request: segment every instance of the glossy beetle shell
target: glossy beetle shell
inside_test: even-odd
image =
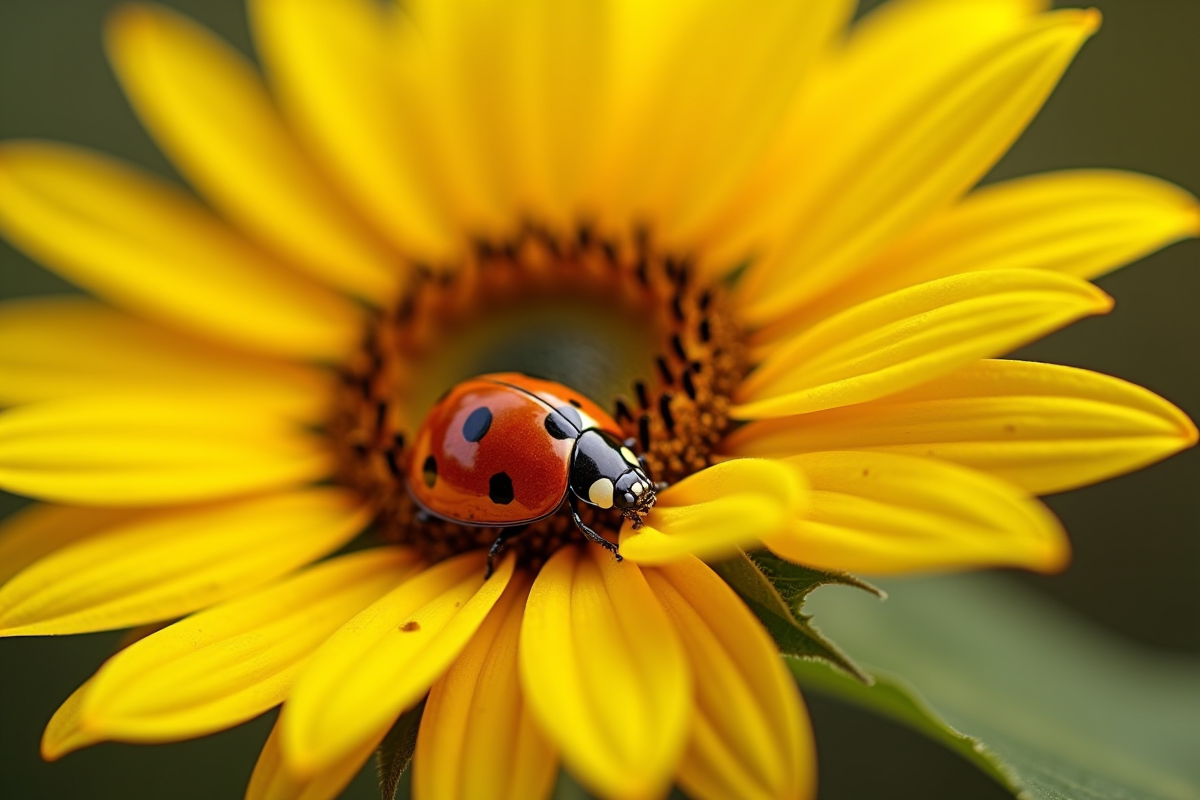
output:
[[[524,524],[552,514],[560,507],[569,487],[570,461],[575,443],[583,430],[598,428],[619,436],[617,424],[597,404],[561,385],[515,373],[498,373],[471,379],[455,386],[434,406],[419,429],[407,465],[409,491],[422,507],[440,517],[468,524],[503,527]]]

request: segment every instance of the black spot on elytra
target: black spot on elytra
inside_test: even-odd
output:
[[[506,472],[500,472],[491,476],[489,480],[489,499],[494,503],[498,505],[506,505],[512,502],[514,498],[514,493],[512,481]]]
[[[493,417],[491,410],[484,405],[471,412],[462,427],[463,437],[469,442],[479,442],[489,430]]]
[[[546,417],[544,421],[545,430],[555,439],[565,439],[574,435],[574,431],[571,430],[564,419],[556,412],[550,412]]]
[[[573,407],[579,408],[582,406],[581,402],[577,399],[572,398],[568,400]]]
[[[568,405],[559,408],[549,413],[545,419],[544,424],[547,431],[554,439],[577,439],[583,427],[582,417],[574,407]]]
[[[557,413],[566,418],[577,430],[582,431],[583,427],[582,417],[577,409],[569,405],[560,407],[556,409]]]
[[[429,455],[425,460],[422,467],[422,473],[425,484],[432,490],[436,482],[438,473],[437,461],[433,455]]]

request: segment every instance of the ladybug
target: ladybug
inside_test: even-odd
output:
[[[456,385],[432,407],[418,431],[407,464],[407,488],[421,510],[432,516],[466,525],[513,528],[547,518],[567,502],[578,530],[588,539],[610,550],[621,560],[617,547],[584,524],[579,513],[580,502],[602,509],[616,509],[640,528],[641,518],[655,503],[657,487],[648,475],[645,460],[631,450],[633,439],[622,441],[615,421],[593,402],[561,384],[516,373],[497,373],[476,377]],[[520,531],[502,534],[490,548],[488,572],[504,541]]]

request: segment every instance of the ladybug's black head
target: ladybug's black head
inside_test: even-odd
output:
[[[635,467],[626,472],[616,481],[612,505],[624,512],[632,512],[645,513],[654,505],[656,497],[653,483],[640,467]]]
[[[587,503],[602,509],[618,509],[627,517],[646,512],[655,502],[654,485],[637,458],[614,434],[599,429],[590,429],[580,434],[575,447],[570,474],[570,487],[577,497]]]

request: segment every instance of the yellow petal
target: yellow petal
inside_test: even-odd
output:
[[[608,126],[596,164],[607,190],[597,193],[599,213],[608,214],[615,205],[614,223],[627,225],[630,217],[649,219],[668,246],[690,245],[767,141],[817,53],[850,12],[850,3],[828,0],[819,3],[778,0],[755,2],[752,12],[740,4],[706,0],[702,2],[647,3],[634,1],[614,4]]]
[[[705,232],[705,242],[714,248],[714,261],[735,265],[751,254],[762,256],[787,233],[791,219],[811,201],[805,185],[820,166],[811,154],[816,150],[832,150],[845,141],[851,120],[856,139],[870,135],[880,119],[897,113],[894,105],[941,75],[955,75],[973,57],[1010,35],[1046,3],[1036,0],[973,0],[969,2],[930,2],[926,0],[888,0],[855,24],[847,42],[837,42],[820,60],[814,76],[794,100],[773,141],[731,201],[727,213]],[[860,102],[865,95],[873,98],[871,103]],[[838,126],[828,125],[829,119],[838,119]]]
[[[867,452],[821,452],[787,459],[801,468],[813,486],[813,509],[786,534],[765,541],[769,548],[784,558],[819,568],[880,574],[1002,566],[1016,566],[1047,572],[1063,569],[1069,556],[1069,545],[1061,526],[1043,505],[1001,480],[956,465],[903,455]]]
[[[707,559],[732,555],[738,548],[751,546],[788,525],[805,507],[805,486],[795,469],[764,459],[738,459],[715,465],[692,475],[665,490],[638,531],[627,524],[621,531],[620,552],[625,559],[642,564],[660,564],[683,558],[690,554]]]
[[[920,67],[907,76],[888,50],[858,54],[870,64],[845,66],[871,82],[832,76],[829,97],[809,110],[812,120],[838,120],[838,124],[816,132],[809,148],[797,150],[811,169],[797,185],[787,205],[786,241],[748,270],[738,289],[747,319],[761,324],[776,318],[827,288],[857,262],[965,192],[1005,152],[1040,107],[1083,42],[1099,26],[1099,14],[1094,11],[1066,10],[1035,16],[996,40],[984,37],[966,57],[942,59],[925,52],[912,60],[933,62],[937,69]],[[894,81],[874,81],[887,71],[898,72]]]
[[[683,751],[689,727],[692,698],[690,671],[680,640],[636,564],[617,562],[599,547],[564,547],[539,571],[528,601],[520,642],[521,681],[538,722],[561,752],[568,769],[595,793],[607,798],[646,799],[660,797],[666,792]]]
[[[319,772],[310,776],[301,776],[291,771],[283,758],[282,741],[282,722],[276,722],[256,764],[247,789],[245,800],[334,800],[359,772],[383,739],[386,730],[365,741],[350,752]]]
[[[1029,362],[984,360],[906,392],[869,403],[781,419],[754,422],[734,432],[722,445],[723,452],[735,456],[785,456],[825,450],[874,450],[938,458],[993,474],[1037,495],[1079,487],[1145,466],[1197,443],[1196,427],[1181,410],[1146,389],[1105,375],[1063,366]]]
[[[387,130],[389,141],[379,143],[404,163],[413,183],[416,201],[432,206],[428,212],[450,248],[464,244],[464,232],[490,239],[512,235],[515,210],[545,223],[567,216],[573,226],[579,218],[561,206],[543,220],[544,206],[530,207],[545,179],[539,102],[553,103],[537,92],[543,78],[535,64],[558,34],[567,36],[554,47],[571,47],[573,34],[544,28],[557,13],[579,24],[574,4],[476,1],[443,3],[421,0],[405,3],[401,12],[356,0],[335,11],[343,17],[337,23],[347,43],[357,42],[359,61],[374,59],[392,70],[391,80],[368,88],[390,97],[395,108],[363,120],[366,125]],[[279,34],[293,38],[294,57],[301,59],[313,44],[299,41],[304,36],[331,50],[329,57],[344,60],[318,26],[322,18],[311,9],[287,9],[291,22],[278,9],[261,14],[265,26],[275,13],[291,31]],[[579,51],[566,63],[541,64],[544,69],[570,75],[572,61],[588,56]],[[359,136],[359,131],[329,131],[330,149],[338,147],[336,136]],[[576,108],[595,99],[585,93],[568,101]],[[316,108],[324,101],[314,95],[304,100]],[[297,92],[314,92],[314,86],[297,84]],[[601,39],[591,27],[591,48]],[[582,140],[572,155],[581,161]],[[342,92],[336,85],[318,91]],[[363,68],[373,72],[378,66],[364,63]],[[605,11],[590,3],[598,16]],[[264,9],[274,0],[260,0]],[[571,122],[586,125],[586,118]]]
[[[155,5],[127,5],[110,18],[107,41],[109,53],[124,88],[143,121],[180,170],[224,212],[286,258],[320,280],[377,302],[390,300],[399,282],[394,256],[373,242],[298,146],[249,61],[193,21]]]
[[[333,392],[332,373],[223,348],[152,324],[79,296],[57,296],[0,303],[0,403],[9,404],[92,394],[146,391],[153,393],[234,398],[241,405],[306,421],[318,421],[327,411]]]
[[[506,210],[519,209],[542,224],[569,227],[578,223],[578,207],[568,199],[577,192],[578,176],[591,159],[602,113],[599,84],[603,76],[610,6],[596,3],[546,3],[535,0],[445,2],[419,0],[405,5],[412,18],[416,41],[396,45],[410,52],[411,80],[401,82],[402,102],[408,111],[406,122],[413,128],[420,123],[433,173],[468,229],[475,229],[482,218],[496,226],[496,234],[510,235],[513,220],[502,221]]]
[[[484,553],[470,552],[438,564],[413,577],[350,620],[325,643],[302,672],[283,713],[284,751],[290,770],[302,776],[321,772],[386,730],[405,708],[414,704],[457,657],[503,592],[513,572],[513,559],[506,559],[490,578],[484,581]]]
[[[558,761],[556,753],[533,720],[518,677],[518,641],[531,580],[521,573],[512,582],[453,667],[432,688],[422,717],[413,763],[413,800],[438,800],[442,798],[468,798],[472,800],[541,799],[549,796],[555,780]]]
[[[737,419],[774,417],[812,412],[877,399],[942,375],[977,359],[1003,354],[1084,316],[1110,311],[1112,299],[1082,279],[1037,270],[997,270],[953,276],[902,290],[851,308],[770,349],[765,360],[743,383],[734,396],[739,404],[730,412]]]
[[[228,228],[200,205],[161,180],[107,158],[65,145],[9,142],[0,146],[0,228],[14,243],[51,268],[84,287],[119,304],[170,323],[255,350],[296,357],[339,358],[355,344],[359,331],[359,314],[349,302],[279,264]]]
[[[73,751],[96,742],[87,736],[80,725],[82,704],[84,696],[92,686],[90,679],[73,692],[55,712],[44,731],[40,746],[40,752],[43,759],[52,762]]]
[[[58,757],[75,748],[100,741],[157,742],[193,738],[240,724],[283,702],[297,674],[317,647],[342,624],[395,586],[420,565],[414,552],[400,548],[378,548],[329,561],[253,594],[212,607],[139,640],[110,659],[89,682],[81,707],[64,712],[76,721],[77,729],[51,723],[57,735],[44,739],[43,746]]]
[[[1147,176],[1114,171],[1082,170],[1031,176],[978,189],[960,203],[935,215],[917,230],[866,263],[844,275],[840,284],[789,316],[782,326],[790,329],[819,320],[855,304],[898,289],[950,275],[987,269],[1032,268],[1045,269],[1090,279],[1138,259],[1177,240],[1200,235],[1200,206],[1195,198],[1175,186]]]
[[[767,148],[805,88],[815,83],[814,66],[855,12],[853,0],[822,0],[818,2],[784,2],[771,5],[756,3],[751,14],[741,4],[714,3],[715,9],[702,14],[703,26],[699,35],[682,38],[683,54],[656,73],[664,78],[662,97],[674,98],[679,90],[680,65],[699,65],[689,77],[693,93],[675,119],[667,117],[662,121],[679,126],[675,138],[653,138],[666,145],[665,153],[645,145],[644,127],[636,134],[648,156],[647,166],[656,166],[652,159],[669,158],[677,173],[668,179],[670,191],[659,190],[672,202],[662,228],[663,243],[691,250],[703,239],[715,221],[743,202],[733,191]],[[654,113],[671,114],[661,102]]]
[[[679,633],[694,671],[696,712],[690,742],[679,772],[682,788],[695,800],[727,800],[731,798],[797,798],[815,796],[815,754],[811,733],[796,685],[781,661],[774,641],[736,594],[708,567],[693,558],[644,572],[646,579]]]
[[[94,508],[36,504],[7,517],[0,526],[0,585],[30,565],[63,546],[88,537],[98,532],[148,516],[154,513],[143,509],[117,508]]]
[[[66,503],[101,505],[149,505],[211,499],[295,485],[327,476],[332,469],[332,455],[323,437],[299,430],[285,419],[234,402],[165,396],[103,396],[58,399],[17,407],[0,415],[0,489]]]
[[[344,0],[332,4],[323,0],[255,0],[249,4],[252,29],[260,55],[283,106],[305,140],[380,233],[406,253],[429,260],[443,259],[454,252],[455,238],[428,185],[420,148],[415,147],[407,130],[405,115],[421,113],[403,102],[396,82],[394,60],[405,56],[395,48],[395,28],[403,22],[399,9],[388,9],[370,0]]]
[[[264,584],[322,556],[350,540],[367,521],[366,511],[349,492],[331,489],[309,490],[211,506],[174,509],[109,527],[59,549],[31,565],[0,588],[0,636],[62,634],[121,628],[181,616]]]

